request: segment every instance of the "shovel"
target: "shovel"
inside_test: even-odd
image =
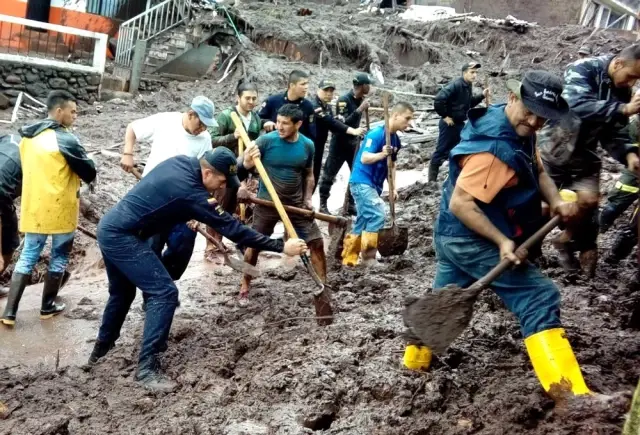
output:
[[[208,233],[198,226],[196,231],[205,237],[209,241],[214,244],[223,255],[224,259],[224,264],[237,271],[244,273],[253,277],[257,277],[261,275],[260,270],[254,266],[239,259],[229,255],[226,247],[221,242],[210,235]],[[142,176],[135,166],[131,171],[136,178],[140,180]]]
[[[346,227],[348,220],[341,216],[335,216],[322,213],[307,209],[287,205],[283,205],[284,210],[289,213],[307,217],[311,219],[315,219],[329,223],[338,227]],[[258,198],[254,196],[251,196],[247,198],[239,199],[241,203],[249,202],[254,204],[261,205],[273,208],[277,208],[274,202]]]
[[[408,228],[404,226],[398,226],[395,222],[395,200],[394,196],[395,188],[395,180],[393,176],[393,161],[390,154],[387,158],[387,166],[388,171],[387,176],[389,187],[389,199],[391,215],[391,226],[388,228],[384,228],[379,231],[378,251],[382,257],[397,255],[404,253],[408,246]],[[385,141],[387,145],[391,145],[389,122],[388,93],[383,93],[383,101],[385,124]]]
[[[434,290],[408,303],[403,314],[404,323],[413,338],[417,338],[421,343],[437,354],[443,353],[449,346],[468,326],[472,317],[474,304],[481,291],[485,289],[498,277],[511,266],[511,260],[503,259],[490,272],[469,287],[465,289],[452,285],[447,285],[444,289]],[[523,260],[528,250],[533,246],[543,240],[546,235],[560,223],[560,216],[555,216],[527,240],[516,250],[516,255]]]
[[[330,289],[320,278],[313,267],[309,256],[305,253],[300,256],[306,268],[318,289],[313,293],[317,320],[318,325],[328,325],[333,323],[333,311],[331,305]],[[288,234],[292,238],[298,238],[297,234],[280,200],[260,159],[258,158],[253,160],[260,177],[271,197]],[[242,122],[236,113],[232,111],[231,116],[236,128],[247,145],[251,142],[245,130]]]

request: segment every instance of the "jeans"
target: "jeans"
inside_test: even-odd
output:
[[[41,253],[49,236],[48,234],[26,233],[24,239],[24,245],[18,261],[17,262],[14,271],[24,275],[30,275],[38,261]],[[51,257],[48,271],[54,273],[63,273],[68,265],[69,257],[72,249],[75,232],[70,233],[58,234],[51,235],[52,241]]]
[[[194,249],[197,233],[189,228],[185,223],[179,223],[169,230],[155,235],[149,239],[149,243],[152,249],[161,260],[164,266],[173,280],[178,280],[186,270]],[[166,244],[166,249],[163,251]]]
[[[539,332],[554,328],[561,327],[560,314],[560,294],[555,284],[530,262],[524,262],[521,266],[506,271],[491,284],[491,288],[495,291],[509,309],[518,318],[524,338]],[[436,233],[435,240],[437,267],[433,289],[443,288],[449,283],[465,288],[489,272],[500,260],[498,247],[490,242],[480,238],[441,236]]]
[[[359,183],[350,183],[350,189],[355,201],[357,212],[356,221],[351,232],[357,235],[361,235],[363,231],[371,233],[376,233],[384,226],[385,216],[384,204],[375,188],[365,184]]]
[[[98,228],[98,241],[104,260],[109,283],[109,298],[104,311],[102,322],[97,339],[102,343],[114,343],[119,337],[122,326],[136,294],[136,288],[140,289],[146,302],[146,311],[141,351],[139,357],[139,365],[144,366],[158,354],[165,351],[174,313],[178,303],[178,290],[172,278],[147,242],[131,234],[119,231],[109,225],[109,214],[102,219]]]

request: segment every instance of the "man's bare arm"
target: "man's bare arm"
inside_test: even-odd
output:
[[[451,212],[469,228],[478,234],[491,241],[498,246],[509,240],[487,217],[475,202],[475,198],[460,187],[456,185],[449,205]]]
[[[306,175],[303,184],[304,197],[304,201],[305,205],[310,205],[312,200],[314,185],[315,181],[313,171],[313,166],[306,170]]]

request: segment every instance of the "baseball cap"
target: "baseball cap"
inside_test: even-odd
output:
[[[323,90],[330,89],[336,89],[335,83],[333,81],[326,79],[322,79],[324,80],[321,80],[318,86],[318,88]]]
[[[218,125],[214,118],[214,113],[215,107],[213,102],[208,98],[204,96],[196,96],[192,101],[190,108],[197,114],[200,120],[205,126],[210,127],[215,127]]]
[[[563,87],[563,81],[557,76],[545,71],[536,70],[526,72],[522,81],[511,79],[507,81],[507,88],[515,94],[522,101],[526,108],[536,115],[546,119],[557,120],[564,118],[569,112],[569,107],[567,101],[562,97]]]
[[[462,69],[461,69],[463,73],[469,69],[474,68],[476,69],[481,67],[481,64],[477,62],[473,61],[466,63],[462,66]]]
[[[366,73],[357,73],[353,80],[353,84],[356,85],[361,85],[372,84],[372,81],[370,76]]]
[[[203,158],[214,168],[226,176],[226,187],[233,189],[240,187],[240,181],[237,175],[237,158],[232,151],[225,147],[218,147],[214,149],[206,151]]]
[[[581,46],[578,51],[579,54],[591,55],[592,53],[592,48],[589,46],[584,45],[586,46]]]

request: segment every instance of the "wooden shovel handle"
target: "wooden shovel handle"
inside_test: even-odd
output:
[[[244,224],[246,212],[246,205],[244,204],[240,204],[240,219]],[[238,140],[238,153],[241,157],[244,152],[244,141],[241,137]]]
[[[133,167],[131,171],[132,174],[139,180],[141,180],[142,176],[142,175],[137,168]]]
[[[346,226],[347,222],[346,218],[339,216],[335,216],[297,207],[287,205],[283,205],[286,212],[303,216],[327,222],[336,224],[340,226]],[[274,208],[275,204],[271,201],[265,200],[252,196],[248,198],[240,200],[242,202],[248,202]]]
[[[261,180],[264,184],[274,203],[279,215],[290,238],[298,238],[297,234],[276,192],[260,159],[260,158],[254,159],[256,168],[260,174]],[[244,142],[248,144],[251,142],[245,130],[242,122],[235,112],[231,112],[231,118],[236,128],[240,132],[241,138]]]
[[[513,264],[509,259],[504,259],[488,273],[469,287],[468,290],[480,291],[486,288]],[[545,236],[555,228],[561,221],[561,216],[555,216],[535,233],[519,246],[516,250],[529,250],[534,245],[543,240]]]
[[[391,154],[387,158],[388,173],[387,177],[389,188],[389,199],[391,214],[391,227],[393,227],[395,222],[395,200],[394,196],[395,186],[395,180],[393,180],[393,173],[392,169],[393,161]],[[390,124],[389,113],[389,94],[384,91],[382,100],[383,100],[384,117],[385,127],[385,145],[391,146]]]

